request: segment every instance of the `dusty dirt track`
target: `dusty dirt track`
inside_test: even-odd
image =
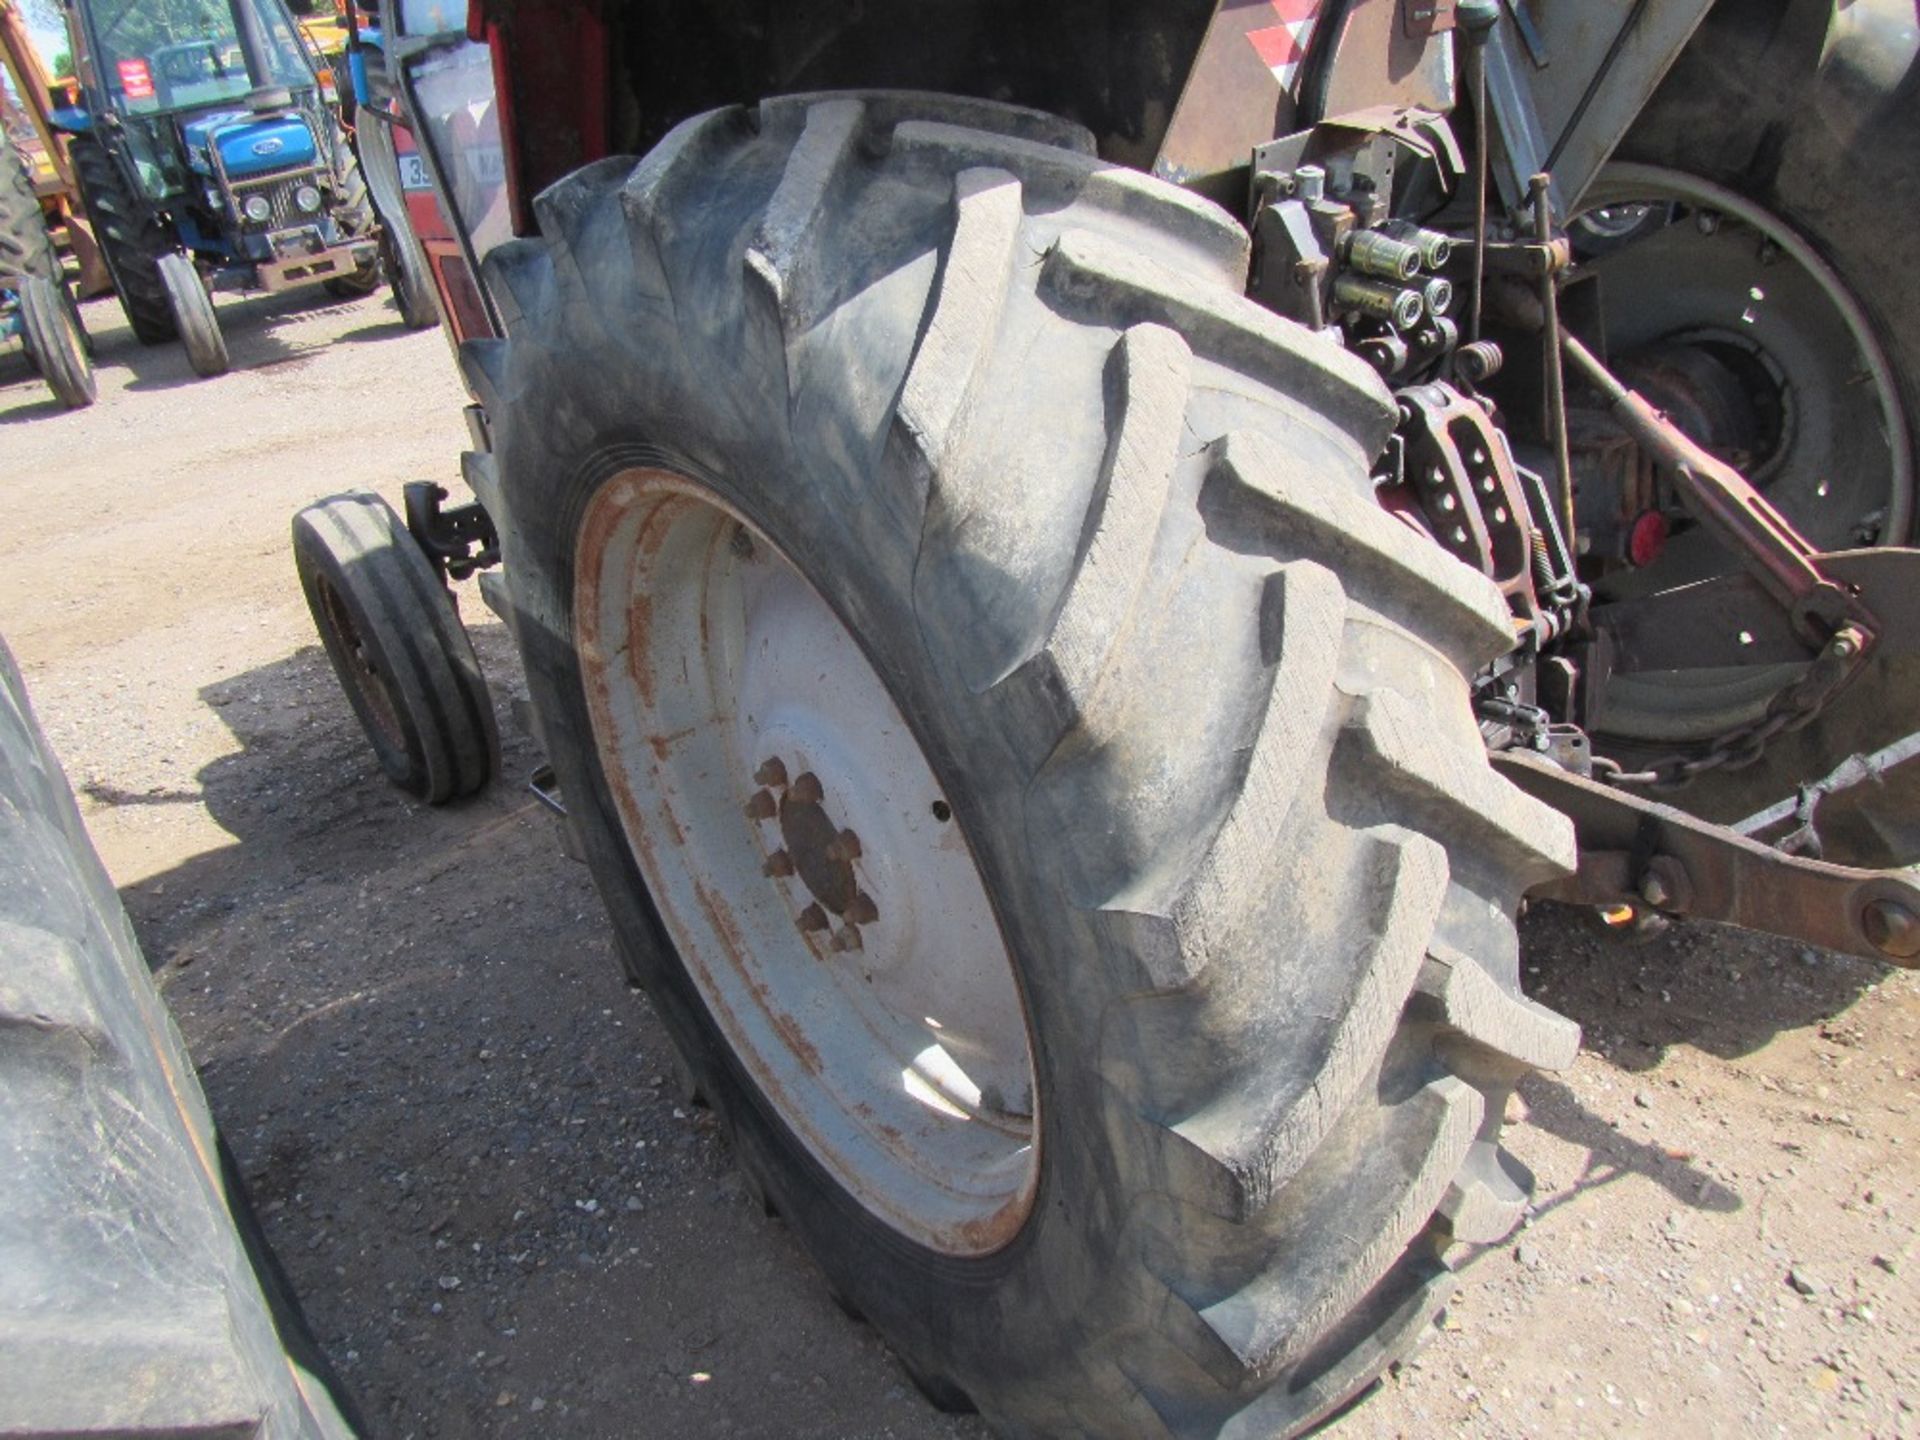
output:
[[[523,786],[539,757],[506,717],[518,665],[476,594],[462,597],[503,716],[505,778],[476,803],[427,812],[383,784],[315,643],[286,553],[289,514],[319,494],[453,475],[462,398],[441,336],[408,334],[383,300],[222,303],[236,373],[199,383],[178,351],[135,346],[111,302],[86,307],[100,341],[101,402],[88,413],[59,413],[11,344],[0,352],[0,618],[207,1087],[322,1342],[361,1401],[370,1437],[985,1437],[984,1426],[928,1409],[870,1331],[840,1314],[782,1225],[751,1204],[702,1113],[681,1103],[658,1025],[617,976],[598,899]],[[1508,1244],[1459,1256],[1462,1286],[1439,1334],[1333,1431],[1340,1436],[1668,1434],[1919,1435],[1920,985],[1912,975],[1706,927],[1631,949],[1568,914],[1540,912],[1527,922],[1529,984],[1585,1027],[1586,1047],[1571,1073],[1528,1081],[1511,1147],[1539,1173],[1536,1218]]]

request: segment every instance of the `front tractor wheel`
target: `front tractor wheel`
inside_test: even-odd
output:
[[[77,311],[62,283],[57,285],[38,275],[23,275],[16,281],[24,349],[58,402],[67,410],[90,406],[97,397],[97,384]]]
[[[230,367],[229,353],[212,298],[193,261],[184,254],[174,253],[160,257],[158,273],[180,339],[195,373],[204,378],[213,378],[226,373]]]
[[[298,512],[291,525],[294,560],[308,607],[335,673],[389,780],[418,799],[436,805],[477,793],[498,769],[498,737],[489,694],[471,643],[443,582],[392,508],[376,494],[352,492],[319,501]]]
[[[1005,1435],[1292,1435],[1344,1403],[1420,1333],[1448,1290],[1447,1245],[1499,1238],[1523,1213],[1527,1176],[1497,1147],[1506,1092],[1527,1066],[1567,1063],[1577,1031],[1519,995],[1513,913],[1522,892],[1572,864],[1570,828],[1490,771],[1464,678],[1510,642],[1501,597],[1374,505],[1367,469],[1395,423],[1391,398],[1362,364],[1244,301],[1245,232],[1179,190],[1099,162],[1077,126],[1006,106],[897,95],[791,98],[687,121],[642,162],[601,161],[540,197],[543,241],[510,243],[486,262],[509,336],[462,349],[497,442],[467,473],[499,525],[529,681],[560,782],[629,963],[733,1138],[743,1167],[933,1397],[976,1406]]]

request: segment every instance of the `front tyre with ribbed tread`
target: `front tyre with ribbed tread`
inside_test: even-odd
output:
[[[787,98],[689,119],[642,161],[599,161],[539,197],[542,238],[496,249],[485,268],[509,335],[463,346],[463,369],[490,412],[495,452],[470,458],[467,476],[500,526],[518,636],[546,743],[625,954],[759,1187],[814,1252],[836,1294],[878,1328],[922,1384],[1012,1436],[1267,1436],[1298,1433],[1342,1405],[1417,1337],[1447,1294],[1449,1242],[1498,1239],[1521,1217],[1528,1177],[1498,1146],[1506,1092],[1525,1069],[1570,1061],[1577,1029],[1520,995],[1513,915],[1526,889],[1572,866],[1571,828],[1491,772],[1469,705],[1466,677],[1511,643],[1497,592],[1377,508],[1367,474],[1395,424],[1392,398],[1356,360],[1243,299],[1248,239],[1229,217],[1183,192],[1095,159],[1089,134],[1055,118],[982,102],[891,93]],[[1011,1233],[961,1253],[922,1245],[839,1182],[795,1104],[730,1045],[697,965],[673,953],[706,933],[662,898],[694,890],[712,918],[753,899],[714,891],[687,837],[647,829],[649,779],[596,730],[596,716],[646,713],[618,687],[651,685],[637,651],[581,659],[610,615],[635,635],[698,596],[592,593],[606,502],[675,484],[770,539],[858,640],[950,803],[992,905],[1027,1010],[1037,1102],[1037,1187]]]
[[[194,372],[204,378],[212,378],[226,373],[230,367],[230,357],[212,298],[193,261],[186,254],[174,253],[160,257],[157,269],[173,315],[176,329]]]
[[[57,400],[65,409],[78,409],[91,405],[97,397],[97,384],[75,308],[63,287],[36,274],[20,277],[17,286],[23,343],[31,360]]]
[[[349,492],[312,503],[297,513],[291,525],[294,560],[309,609],[336,674],[384,772],[394,784],[428,804],[441,804],[479,792],[498,770],[498,736],[490,696],[470,640],[441,579],[390,505],[369,492]]]

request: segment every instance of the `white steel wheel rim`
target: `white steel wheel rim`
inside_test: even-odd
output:
[[[613,478],[592,497],[580,526],[575,585],[575,636],[598,755],[636,864],[708,1010],[757,1086],[816,1160],[865,1208],[910,1239],[942,1253],[975,1257],[1002,1248],[1022,1226],[1037,1187],[1038,1107],[1027,1018],[1012,963],[969,847],[918,743],[865,653],[825,600],[758,528],[704,487],[664,470],[632,470]]]

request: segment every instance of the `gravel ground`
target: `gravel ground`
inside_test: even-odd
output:
[[[985,1437],[977,1421],[932,1412],[869,1331],[837,1310],[786,1230],[751,1203],[709,1121],[680,1094],[659,1025],[619,978],[597,897],[524,785],[539,756],[505,719],[519,677],[509,643],[471,593],[462,598],[504,719],[504,780],[476,802],[431,812],[383,785],[317,646],[294,581],[285,532],[291,511],[321,493],[454,475],[462,398],[441,336],[407,334],[384,299],[323,305],[298,300],[222,302],[236,373],[199,383],[177,350],[138,348],[110,303],[86,307],[100,342],[101,401],[89,412],[59,413],[10,345],[0,353],[0,619],[236,1151],[321,1340],[362,1403],[370,1437]],[[1332,1429],[1337,1436],[1564,1436],[1611,1433],[1920,1435],[1916,1202],[1920,1179],[1920,983],[1911,975],[1713,927],[1690,927],[1634,948],[1544,907],[1524,929],[1532,993],[1582,1022],[1587,1044],[1572,1071],[1524,1085],[1511,1146],[1540,1177],[1536,1214],[1508,1244],[1460,1254],[1461,1291],[1429,1344]]]

